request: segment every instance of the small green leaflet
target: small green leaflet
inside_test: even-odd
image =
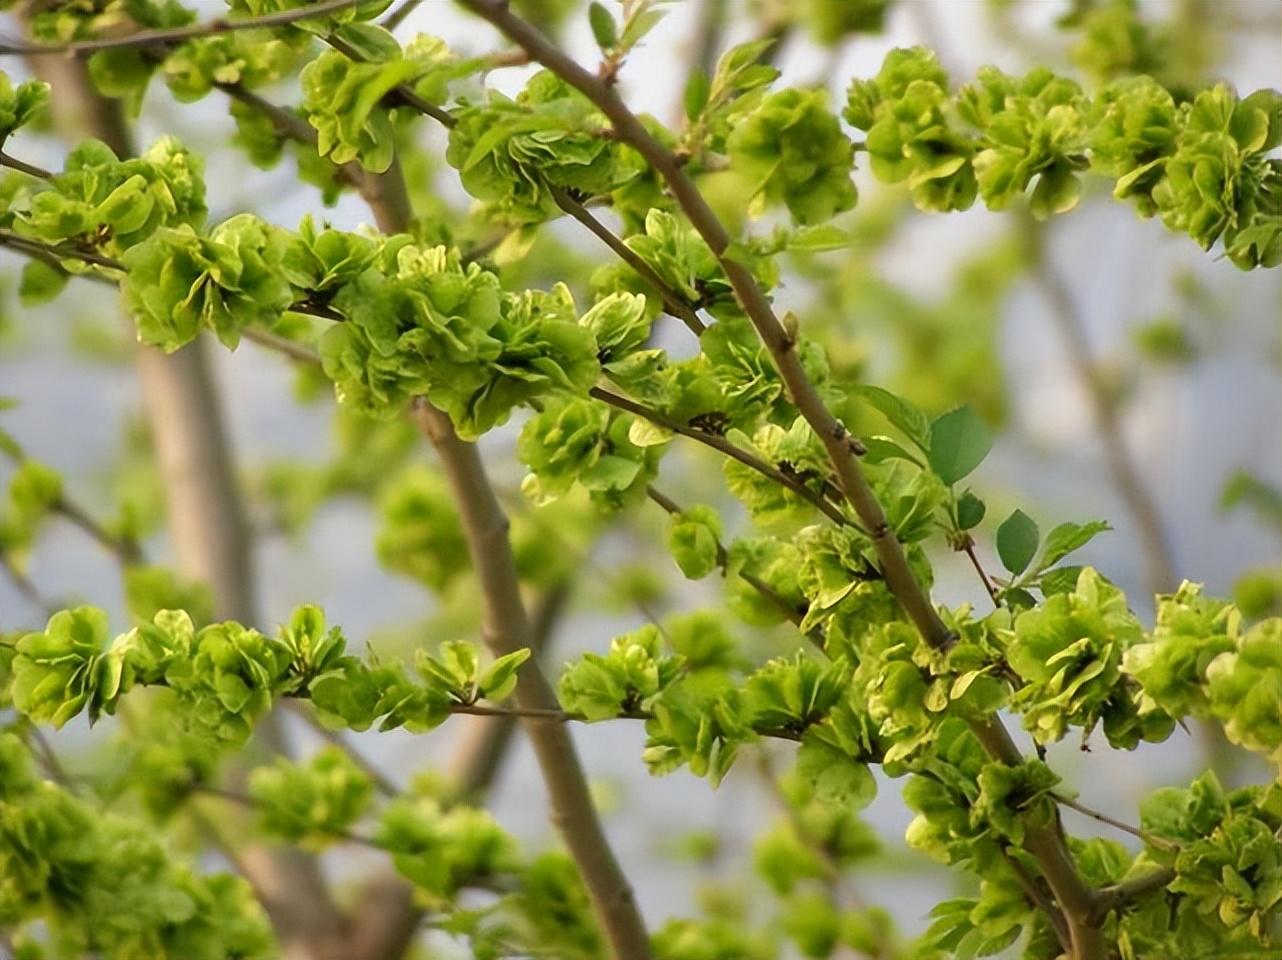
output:
[[[870,385],[858,385],[853,389],[856,395],[867,402],[884,415],[891,424],[901,431],[917,446],[925,452],[929,450],[931,426],[926,414],[906,400],[882,388]]]
[[[947,485],[951,485],[971,473],[984,459],[992,446],[992,434],[986,425],[969,406],[962,406],[940,416],[930,425],[928,456],[931,468]]]
[[[604,50],[614,47],[618,41],[617,28],[614,18],[600,2],[593,2],[589,5],[588,14],[590,26],[595,40],[599,47]]]
[[[958,500],[956,512],[959,530],[971,530],[981,522],[986,512],[986,504],[971,491],[967,489]]]
[[[1108,523],[1103,521],[1089,521],[1083,524],[1063,523],[1056,527],[1047,535],[1045,553],[1040,566],[1042,570],[1050,567],[1069,554],[1083,547],[1098,534],[1113,529]]]
[[[1016,510],[999,526],[996,536],[996,545],[999,556],[1006,569],[1017,576],[1028,567],[1036,553],[1039,541],[1039,533],[1036,523],[1021,510]]]

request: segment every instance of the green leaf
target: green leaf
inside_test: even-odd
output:
[[[884,415],[890,423],[901,431],[917,446],[925,453],[930,449],[931,424],[925,413],[908,401],[882,388],[869,385],[858,385],[853,388],[855,395],[867,402]]]
[[[999,527],[996,534],[996,545],[999,556],[1006,569],[1017,576],[1027,568],[1036,553],[1039,541],[1039,533],[1036,523],[1020,510],[1015,510]]]
[[[1103,521],[1090,521],[1084,524],[1064,523],[1057,526],[1046,536],[1045,551],[1040,563],[1042,569],[1049,568],[1069,554],[1083,547],[1098,534],[1113,529],[1108,523]]]
[[[928,457],[931,468],[947,485],[951,485],[971,473],[984,459],[992,445],[992,436],[987,426],[969,406],[962,406],[940,416],[930,426]]]
[[[697,120],[708,102],[711,88],[709,75],[700,67],[691,72],[686,84],[683,94],[683,102],[686,118],[692,122]]]
[[[31,260],[23,267],[19,290],[20,302],[25,306],[36,306],[53,300],[66,285],[69,278],[68,273],[40,260]]]
[[[531,655],[530,649],[522,649],[499,657],[481,672],[476,681],[481,696],[494,701],[500,701],[508,696],[516,686],[518,669]]]
[[[588,15],[590,26],[597,45],[604,51],[614,47],[618,43],[617,25],[612,15],[602,4],[595,1],[589,4]]]
[[[957,517],[959,529],[963,531],[973,529],[981,522],[986,512],[986,504],[971,491],[967,489],[957,501]]]
[[[794,232],[788,239],[788,249],[796,251],[819,252],[843,249],[852,245],[856,239],[847,231],[830,223],[804,227]]]
[[[670,517],[667,532],[667,546],[683,573],[690,579],[702,579],[714,571],[718,565],[721,530],[720,516],[711,507],[696,505]]]
[[[861,439],[865,449],[863,458],[866,463],[875,464],[895,459],[900,459],[921,465],[920,459],[915,455],[893,439],[883,436],[869,436]]]
[[[867,807],[876,796],[876,783],[866,764],[858,761],[819,737],[817,729],[807,730],[797,754],[796,770],[812,787],[816,801],[840,810],[857,811]]]

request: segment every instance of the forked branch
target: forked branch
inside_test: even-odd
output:
[[[793,402],[824,444],[846,496],[871,538],[889,588],[928,644],[940,649],[950,646],[954,638],[911,570],[905,553],[861,469],[847,428],[829,411],[803,369],[792,337],[775,314],[767,297],[748,269],[727,255],[732,239],[687,173],[678,157],[660,143],[610,86],[577,63],[500,0],[461,0],[464,6],[486,20],[543,65],[592,101],[613,124],[613,136],[635,148],[661,177],[689,220],[716,256],[743,309],[770,353]],[[1064,944],[1075,960],[1100,960],[1106,955],[1102,937],[1092,919],[1095,897],[1076,870],[1057,820],[1050,826],[1028,828],[1025,847],[1037,861],[1069,924],[1069,942]],[[1023,757],[996,717],[972,724],[973,730],[990,755],[1005,764],[1018,764]]]

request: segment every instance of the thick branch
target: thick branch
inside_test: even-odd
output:
[[[763,290],[757,284],[748,269],[726,255],[731,238],[674,154],[657,141],[611,88],[574,61],[503,3],[492,0],[462,0],[462,4],[495,26],[512,41],[526,49],[533,58],[589,98],[612,121],[615,136],[634,147],[661,176],[690,221],[720,261],[740,303],[770,353],[795,405],[824,443],[847,498],[872,538],[889,589],[928,643],[938,648],[948,647],[954,639],[909,566],[905,554],[860,467],[846,427],[830,413],[802,367],[793,338],[778,320]],[[1074,960],[1100,960],[1105,953],[1101,936],[1091,923],[1093,895],[1076,870],[1057,822],[1054,826],[1028,829],[1025,847],[1035,857],[1070,924],[1070,950]],[[971,724],[976,735],[994,758],[1014,766],[1023,759],[998,718]]]
[[[468,721],[455,736],[455,746],[446,768],[447,774],[461,800],[474,802],[488,792],[500,768],[516,728],[515,716],[500,719]],[[569,598],[571,584],[567,581],[550,588],[535,608],[531,640],[531,655],[536,658],[547,646]]]
[[[562,724],[537,716],[524,716],[523,721],[535,751],[549,795],[552,819],[577,863],[616,960],[649,960],[648,937],[630,886],[608,845],[572,740]],[[494,496],[476,447],[459,439],[446,415],[421,401],[415,410],[418,422],[437,450],[456,501],[483,597],[483,633],[487,644],[496,657],[530,645],[534,635],[520,595],[518,578],[508,538],[508,522]],[[530,662],[520,672],[515,698],[521,712],[561,711],[555,697],[538,665]]]

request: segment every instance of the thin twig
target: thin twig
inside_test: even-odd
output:
[[[18,235],[7,230],[0,230],[0,246],[6,246],[19,252],[38,252],[44,256],[69,260],[76,260],[92,265],[123,272],[126,268],[120,261],[80,247],[63,244],[52,244]]]
[[[124,264],[117,260],[82,248],[42,242],[20,237],[8,231],[0,230],[0,244],[37,259],[50,258],[57,260],[73,260],[108,269],[127,272]],[[303,314],[335,322],[343,322],[346,318],[327,305],[307,298],[293,303],[287,308],[288,312]],[[272,335],[264,333],[259,342],[267,343],[268,338],[277,339]],[[83,276],[94,279],[92,274],[73,274],[77,276]],[[113,282],[108,278],[98,278]]]
[[[1153,846],[1169,850],[1178,849],[1180,844],[1119,820],[1085,805],[1073,798],[1059,793],[1051,793],[1052,798],[1059,804],[1090,818],[1136,837]]]
[[[322,359],[318,353],[305,345],[254,326],[241,329],[241,337],[285,356],[297,363],[317,369],[323,369]]]
[[[29,175],[35,178],[46,180],[52,179],[55,174],[40,167],[33,165],[12,156],[0,149],[0,165]]]
[[[50,599],[44,596],[34,582],[14,561],[10,554],[6,550],[0,549],[0,570],[13,585],[16,590],[33,605],[40,609],[47,617],[58,611],[59,606]]]
[[[649,263],[637,254],[595,217],[564,188],[549,185],[552,196],[562,210],[585,227],[609,247],[622,260],[660,293],[665,311],[683,322],[697,337],[706,330],[706,326],[699,317],[695,309],[664,281]]]
[[[867,912],[868,904],[854,885],[850,883],[842,866],[830,846],[820,837],[814,835],[796,807],[786,793],[782,783],[774,772],[769,753],[763,748],[757,751],[758,771],[777,805],[783,813],[798,841],[819,859],[830,898],[836,901],[836,906]],[[894,955],[894,946],[884,929],[878,926],[876,933],[876,953],[869,955],[874,960],[890,960]],[[831,956],[839,958],[845,955],[840,949]]]
[[[30,724],[23,735],[29,739],[34,751],[40,759],[40,763],[46,774],[53,781],[67,789],[74,789],[72,785],[73,781],[66,770],[62,765],[53,748],[38,726]]]
[[[226,801],[259,812],[264,808],[262,803],[252,796],[212,785],[200,783],[191,784],[191,792]],[[323,835],[350,843],[380,850],[386,849],[372,838],[343,830],[327,830]]]
[[[1098,890],[1096,894],[1097,904],[1096,919],[1102,921],[1109,911],[1135,900],[1151,892],[1164,888],[1176,878],[1176,870],[1172,867],[1159,867],[1149,872]]]
[[[799,608],[790,602],[770,585],[755,575],[741,568],[737,572],[738,576],[769,600],[793,623],[800,628],[808,610],[804,607]],[[683,508],[669,496],[651,483],[646,489],[648,498],[671,515],[678,515],[684,512]],[[718,538],[715,543],[717,565],[725,575],[729,569],[729,557],[727,549]],[[822,627],[815,626],[803,634],[821,651],[825,650],[826,643]]]
[[[401,5],[386,16],[380,25],[389,32],[394,32],[421,4],[423,0],[405,0]]]
[[[83,531],[114,555],[123,566],[131,566],[143,562],[143,555],[140,545],[131,537],[114,535],[105,528],[82,507],[61,494],[53,505],[52,509],[71,523]]]
[[[295,713],[303,719],[320,737],[341,750],[370,780],[378,792],[388,798],[395,797],[401,793],[400,788],[345,736],[339,731],[325,726],[312,711],[304,709],[295,709]]]
[[[785,487],[809,503],[838,525],[858,526],[829,500],[755,455],[732,443],[721,435],[697,429],[650,407],[600,387],[594,387],[589,390],[589,396],[712,448],[756,471]]]
[[[981,581],[995,608],[1001,606],[1000,595],[980,562],[976,553],[973,539],[967,536],[962,548],[970,560],[972,565]]]
[[[221,18],[181,27],[145,30],[120,36],[55,43],[36,43],[0,39],[0,55],[42,56],[57,55],[86,56],[103,50],[176,44],[194,39],[248,29],[261,29],[289,25],[305,20],[338,12],[356,6],[361,0],[323,0],[313,5],[235,20]]]

